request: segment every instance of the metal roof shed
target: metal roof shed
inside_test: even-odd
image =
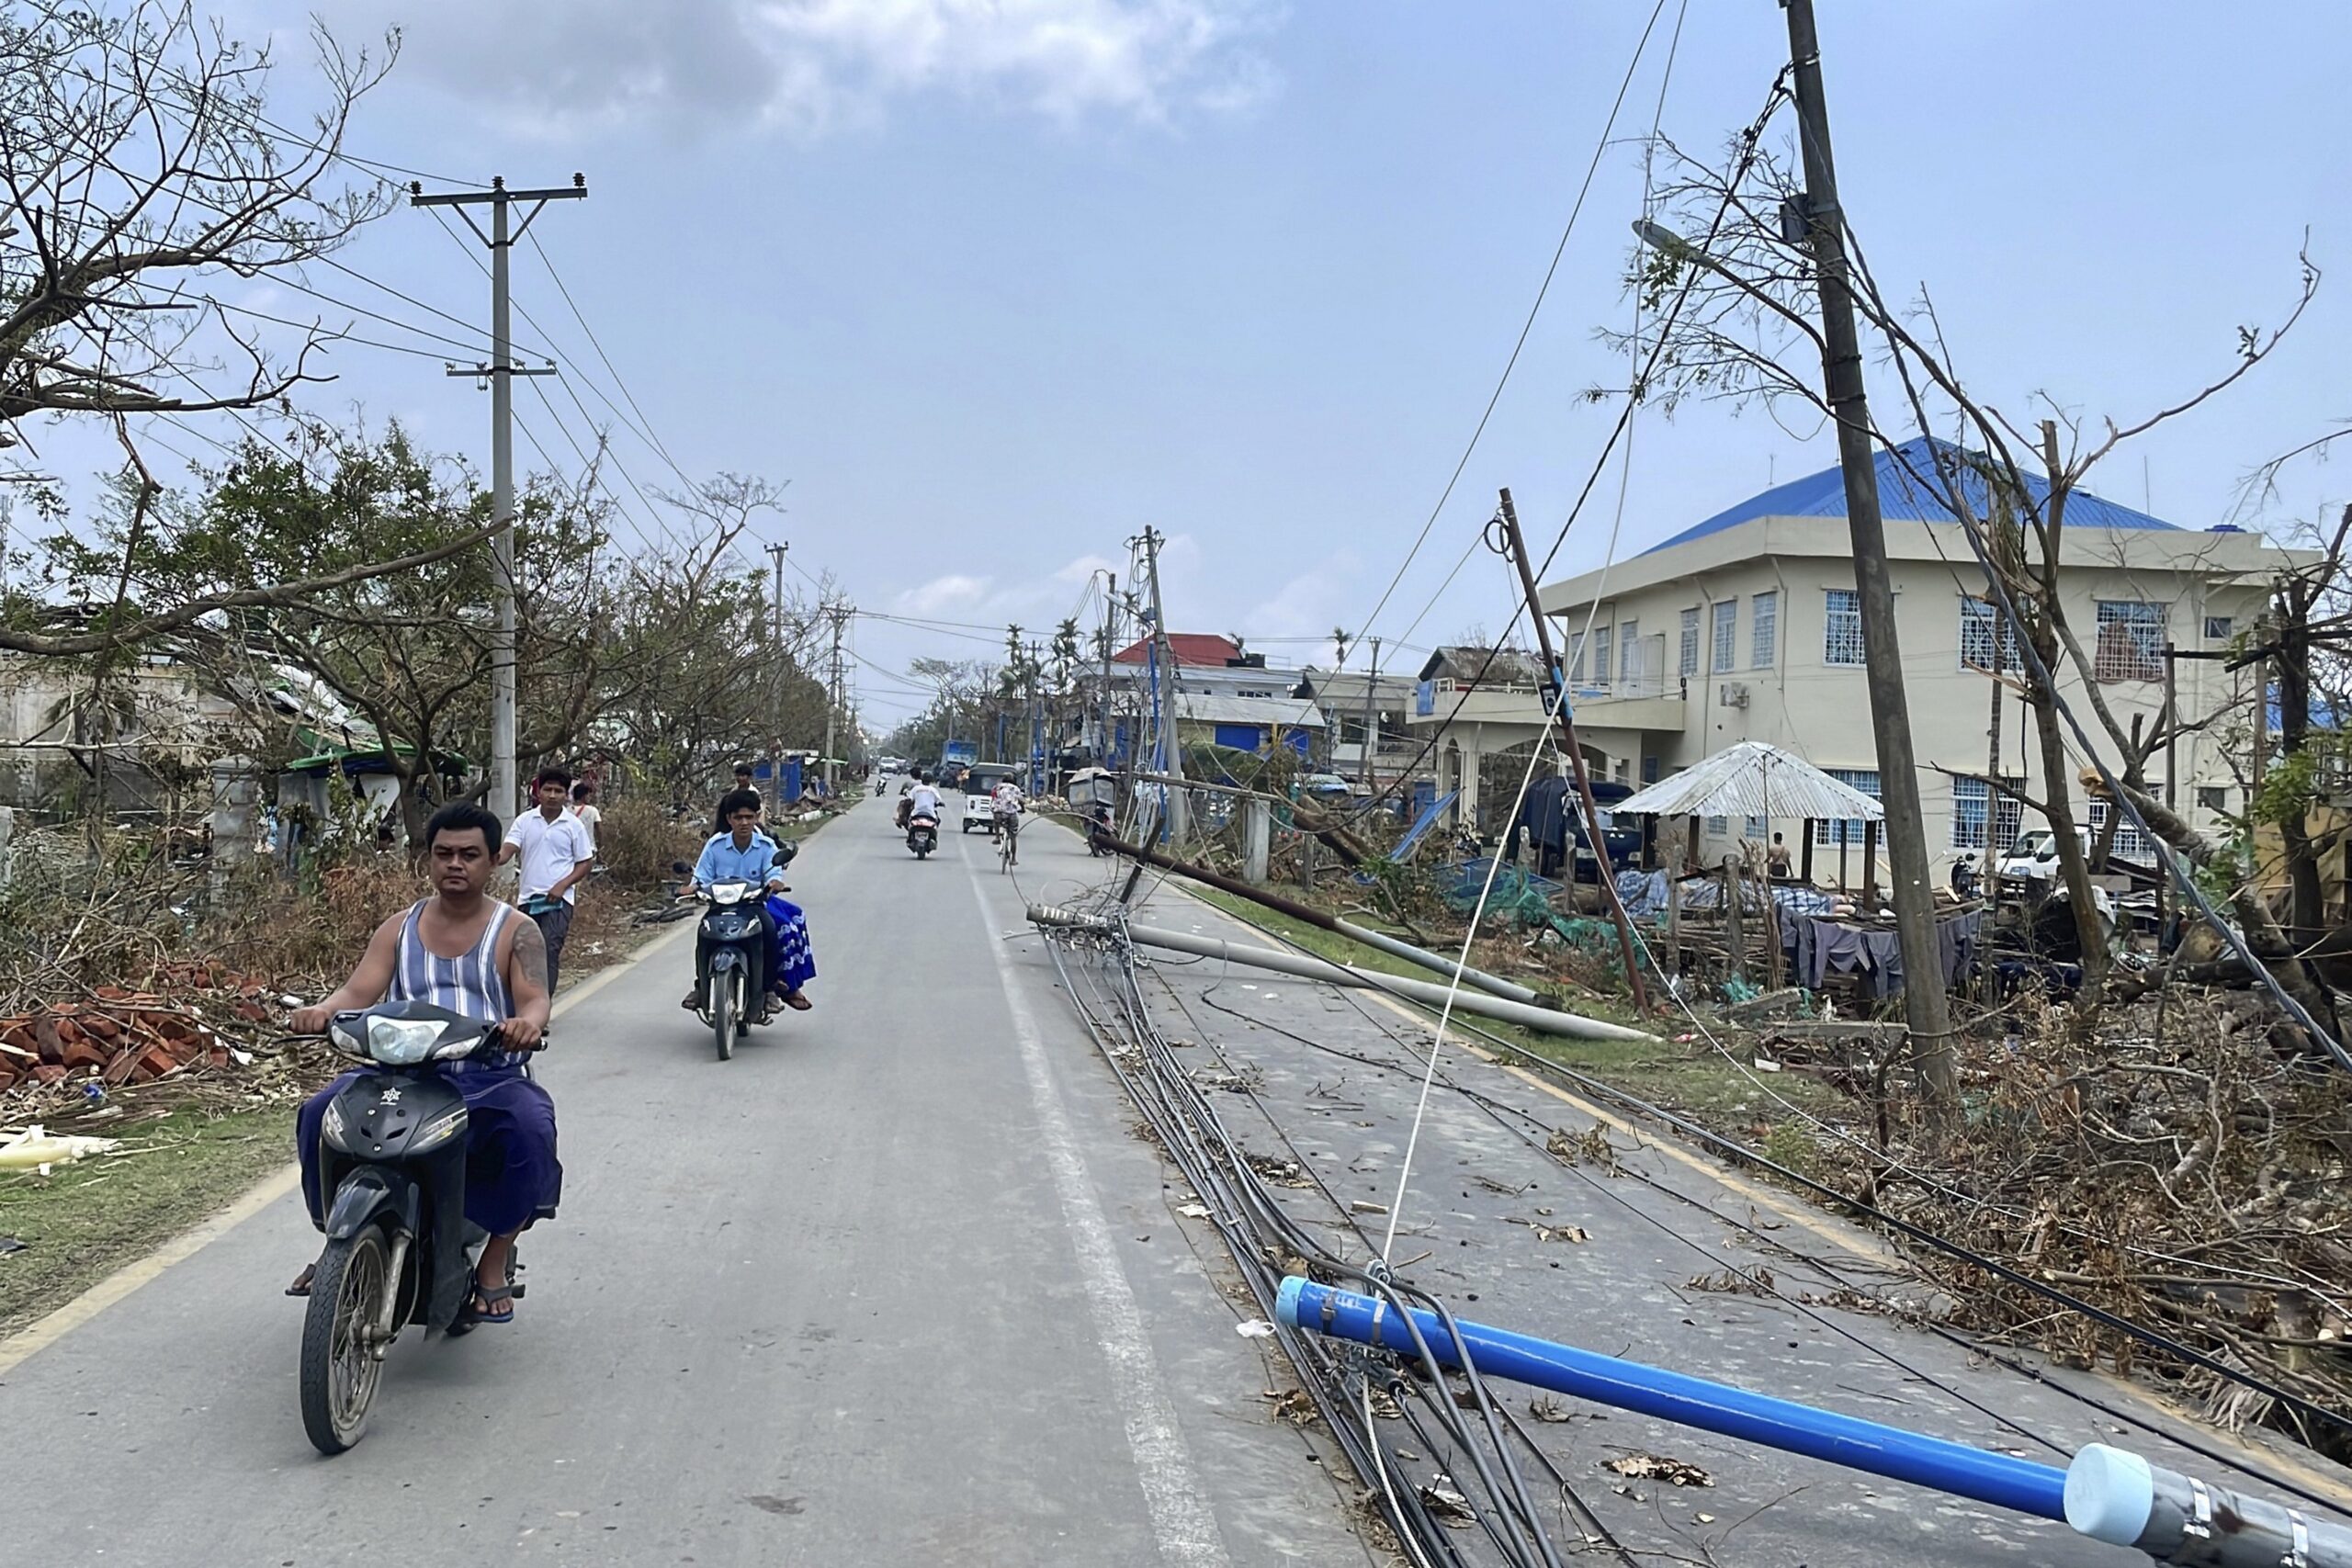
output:
[[[1877,800],[1838,781],[1792,753],[1764,742],[1745,740],[1619,802],[1611,809],[1618,814],[1669,816],[1739,816],[1815,820],[1883,821],[1883,808]]]

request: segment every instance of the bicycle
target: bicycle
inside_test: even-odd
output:
[[[1000,850],[1001,874],[1008,874],[1017,863],[1017,839],[1021,818],[1017,815],[1000,818],[998,838]]]

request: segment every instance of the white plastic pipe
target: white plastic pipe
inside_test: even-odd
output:
[[[2110,1544],[2138,1549],[2160,1563],[2196,1568],[2352,1568],[2352,1530],[2269,1500],[2222,1488],[2154,1466],[2143,1457],[2105,1445],[2090,1444],[2079,1450],[2068,1467],[2064,1497],[2067,1523],[2082,1534]]]

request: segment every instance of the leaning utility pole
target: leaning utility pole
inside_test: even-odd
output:
[[[1587,764],[1576,728],[1566,669],[1555,658],[1549,618],[1541,606],[1539,591],[1510,490],[1499,491],[1498,515],[1529,611],[1563,750],[1567,758],[1595,866],[1595,877],[1615,928],[1628,987],[1638,1011],[1647,1013],[1649,999],[1632,923],[1620,895]],[[1570,833],[1567,847],[1567,875],[1573,885],[1576,861],[1574,837]],[[1736,899],[1738,889],[1726,882],[1726,897]],[[1506,835],[1515,835],[1516,825],[1506,826]]]
[[[516,614],[514,597],[512,377],[554,374],[554,367],[528,368],[514,365],[511,352],[510,250],[548,200],[585,197],[584,175],[574,174],[572,186],[509,192],[495,175],[488,191],[426,195],[420,182],[410,183],[413,207],[451,207],[492,252],[492,355],[489,363],[469,369],[451,367],[447,374],[488,379],[492,395],[493,544],[497,623],[492,644],[492,756],[490,805],[502,818],[510,819],[521,812],[517,775]],[[486,234],[464,209],[485,204],[492,208],[492,229]],[[510,204],[530,202],[530,209],[510,232]]]
[[[1838,433],[1892,877],[1892,892],[1905,975],[1905,1014],[1932,1122],[1949,1128],[1959,1112],[1957,1055],[1937,948],[1928,858],[1902,667],[1895,609],[1878,492],[1874,443],[1865,393],[1812,0],[1785,0],[1806,189],[1799,197],[1821,299],[1826,391]]]

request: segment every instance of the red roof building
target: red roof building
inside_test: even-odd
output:
[[[1243,650],[1229,638],[1219,635],[1174,633],[1169,635],[1168,641],[1178,666],[1224,668],[1240,660]],[[1139,640],[1113,656],[1114,663],[1132,666],[1143,666],[1148,662],[1148,640]]]

